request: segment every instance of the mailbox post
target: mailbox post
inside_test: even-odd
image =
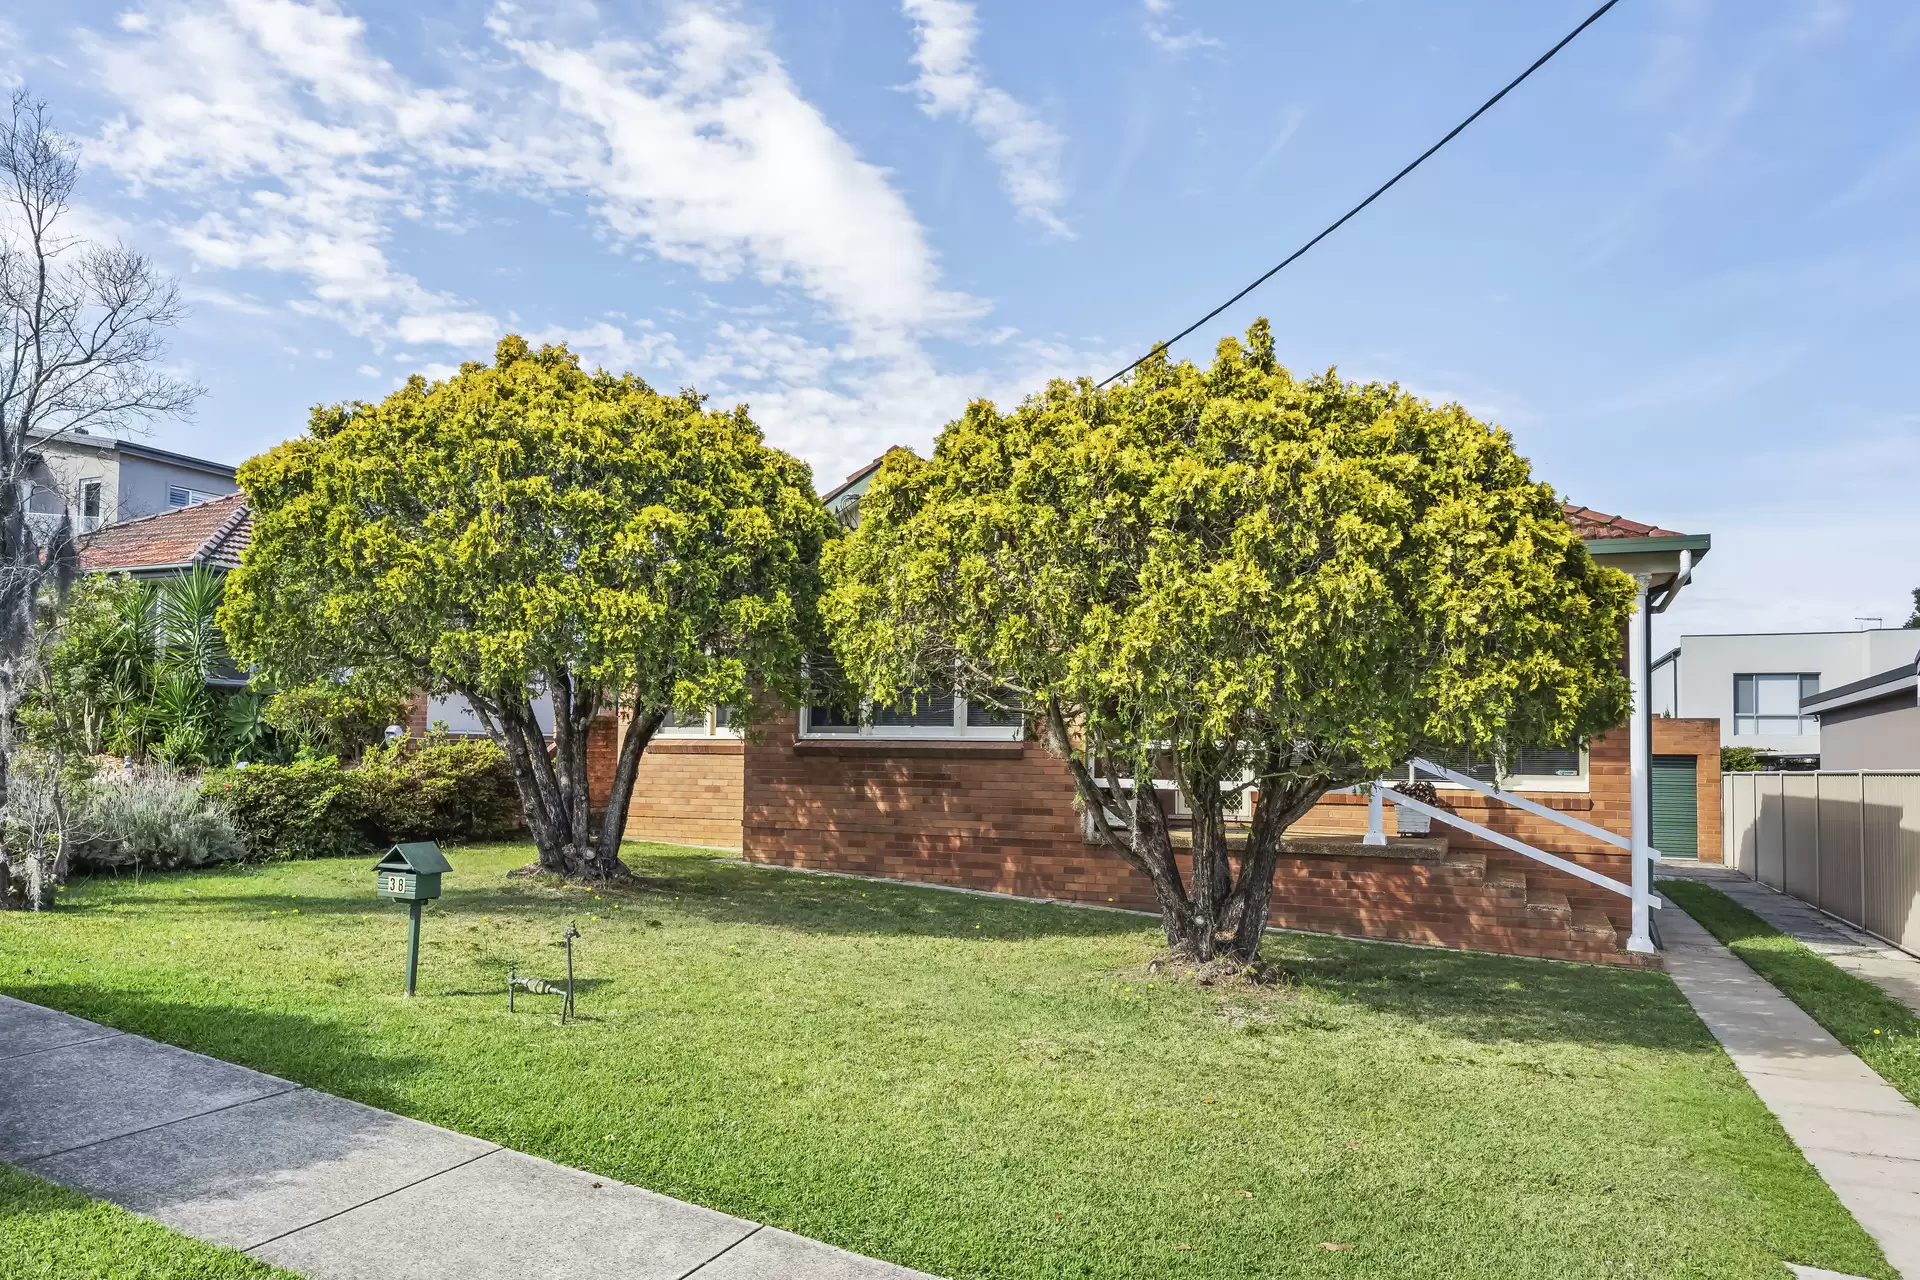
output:
[[[415,994],[418,963],[421,915],[424,902],[439,898],[441,874],[453,870],[434,841],[397,844],[375,865],[377,893],[383,897],[409,904],[409,933],[404,996],[411,999]]]

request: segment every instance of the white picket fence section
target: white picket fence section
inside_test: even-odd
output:
[[[1743,873],[1907,950],[1920,953],[1920,772],[1819,772],[1791,773],[1724,773],[1723,778],[1723,860]]]

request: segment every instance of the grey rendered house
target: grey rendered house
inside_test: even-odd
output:
[[[1803,698],[1802,713],[1818,717],[1821,768],[1828,771],[1873,771],[1920,770],[1920,659],[1919,653],[1894,668]],[[1909,631],[1908,636],[1920,641],[1920,631]]]
[[[63,513],[71,515],[76,534],[85,534],[124,521],[164,513],[237,492],[234,467],[162,449],[144,443],[77,431],[34,438],[29,511],[38,523],[55,524]]]
[[[1717,719],[1722,725],[1721,746],[1751,748],[1766,758],[1797,767],[1856,768],[1853,764],[1836,765],[1829,760],[1823,699],[1904,663],[1910,672],[1916,649],[1920,649],[1920,629],[1874,627],[1843,631],[1683,635],[1680,645],[1653,663],[1651,684],[1654,715]]]

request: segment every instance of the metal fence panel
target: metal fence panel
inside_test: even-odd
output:
[[[1920,953],[1920,772],[1821,772],[1796,774],[1732,773],[1723,775],[1723,858],[1729,865],[1763,883],[1793,894],[1848,922]]]
[[[1817,819],[1818,775],[1805,773],[1793,774],[1777,774],[1781,791],[1782,833],[1781,854],[1783,865],[1781,884],[1784,891],[1805,901],[1817,902],[1818,892],[1819,833]]]
[[[1817,896],[1811,899],[1817,906],[1846,920],[1860,922],[1865,915],[1863,823],[1863,774],[1817,774]]]
[[[1756,878],[1765,884],[1784,891],[1784,854],[1785,808],[1780,774],[1760,774],[1756,776],[1754,828],[1756,841]]]
[[[1909,949],[1920,949],[1920,774],[1870,774],[1865,777],[1865,821],[1864,859],[1866,910],[1862,926]]]

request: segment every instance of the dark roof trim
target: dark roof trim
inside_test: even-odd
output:
[[[883,454],[856,471],[835,488],[821,497],[822,505],[829,505],[848,489],[876,471],[885,460],[887,455]]]
[[[1800,704],[1803,712],[1828,710],[1884,697],[1920,686],[1920,675],[1916,675],[1917,663],[1911,662],[1902,666],[1805,697]]]
[[[117,441],[116,446],[120,451],[136,456],[164,462],[215,475],[232,482],[236,476],[236,467],[200,458],[126,441]]]
[[[1653,537],[1615,537],[1583,540],[1590,554],[1629,554],[1686,550],[1694,552],[1697,559],[1704,556],[1711,548],[1711,536],[1706,534]]]
[[[33,432],[32,441],[33,446],[69,446],[114,451],[152,460],[159,461],[218,476],[229,481],[236,478],[237,467],[108,435],[97,435],[75,431]]]

